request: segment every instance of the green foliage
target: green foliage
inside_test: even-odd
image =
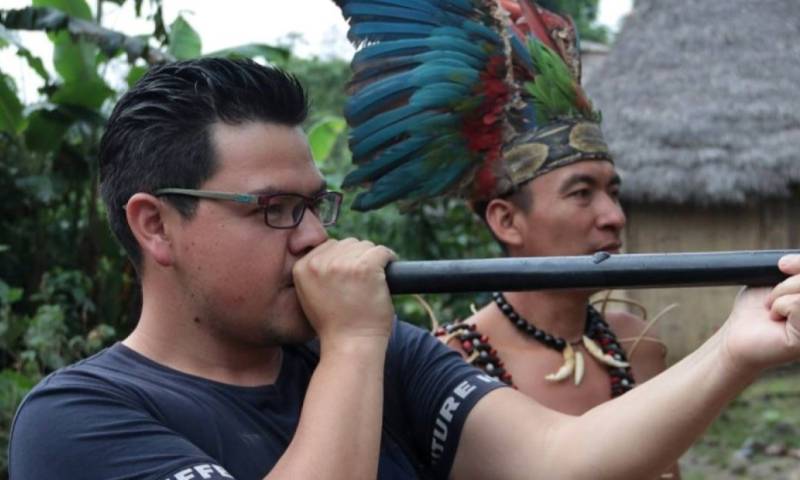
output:
[[[169,52],[174,57],[179,60],[195,58],[201,55],[202,49],[202,41],[197,33],[182,16],[178,16],[170,26],[169,33]]]
[[[311,147],[313,157],[318,164],[324,164],[331,154],[335,146],[337,141],[347,126],[345,121],[342,117],[336,116],[330,116],[322,119],[317,122],[309,129],[308,134],[309,143]]]
[[[14,135],[18,134],[22,126],[22,105],[15,93],[12,79],[6,75],[0,73],[0,131],[4,131]]]

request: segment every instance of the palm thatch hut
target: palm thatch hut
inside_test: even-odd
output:
[[[698,251],[800,247],[800,38],[800,0],[637,0],[606,60],[585,84],[597,107],[604,111],[603,127],[623,179],[623,199],[629,218],[626,239],[628,252]],[[628,295],[655,312],[676,301],[680,306],[658,325],[674,360],[695,349],[728,314],[737,288],[692,289],[632,291]]]

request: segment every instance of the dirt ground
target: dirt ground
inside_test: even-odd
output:
[[[766,374],[738,397],[720,416],[703,436],[680,461],[683,480],[740,480],[745,479],[788,480],[800,480],[800,364]]]

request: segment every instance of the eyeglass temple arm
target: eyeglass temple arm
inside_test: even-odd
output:
[[[166,194],[182,195],[200,198],[204,198],[226,200],[233,201],[241,203],[256,204],[258,203],[258,196],[249,194],[243,194],[224,192],[197,190],[177,188],[167,188],[157,190],[155,193],[159,195]]]

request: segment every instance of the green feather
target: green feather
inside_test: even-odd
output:
[[[536,109],[537,122],[543,124],[548,123],[555,118],[581,116],[576,104],[577,97],[575,89],[575,82],[567,66],[558,54],[536,39],[529,37],[527,46],[537,73],[533,81],[525,83],[524,87],[533,98]]]

